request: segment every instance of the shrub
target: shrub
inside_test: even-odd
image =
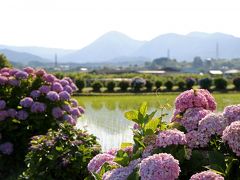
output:
[[[192,89],[192,87],[193,87],[195,83],[195,79],[191,78],[187,78],[186,81],[186,85],[187,89]]]
[[[164,83],[164,84],[167,90],[170,91],[172,90],[173,86],[173,82],[169,80]]]
[[[178,86],[179,90],[184,90],[185,88],[185,82],[181,81],[179,83],[178,81]]]
[[[147,103],[143,103],[138,110],[132,110],[125,113],[125,117],[129,120],[135,123],[132,128],[133,134],[133,143],[126,142],[122,143],[120,149],[113,149],[95,156],[88,164],[88,169],[96,179],[102,179],[106,180],[117,179],[167,179],[171,180],[178,179],[213,179],[226,180],[239,179],[240,175],[240,151],[239,147],[240,141],[240,128],[239,113],[240,105],[233,105],[226,107],[223,113],[213,113],[216,109],[216,103],[212,95],[206,89],[198,89],[194,90],[189,90],[182,93],[175,99],[175,111],[173,121],[170,123],[163,121],[164,113],[155,117],[156,111],[148,114],[148,110]],[[167,107],[162,106],[161,112]]]
[[[240,78],[238,77],[233,79],[233,83],[235,87],[236,90],[240,90]]]
[[[37,70],[28,67],[23,70],[4,68],[0,70],[0,92],[1,96],[0,103],[0,131],[1,135],[0,144],[4,144],[6,143],[10,144],[12,150],[8,153],[0,154],[0,178],[4,178],[9,175],[16,173],[17,169],[22,168],[24,165],[23,160],[27,150],[29,139],[32,135],[45,134],[49,128],[56,129],[60,122],[66,121],[73,125],[75,125],[78,118],[83,113],[83,109],[79,107],[76,100],[71,99],[71,95],[77,88],[70,78],[59,79],[41,69]]]
[[[127,81],[122,81],[120,82],[119,82],[118,86],[120,87],[121,91],[125,92],[125,90],[126,92],[128,88],[130,83]]]
[[[81,79],[76,79],[75,83],[78,88],[78,91],[81,92],[82,92],[82,90],[85,86],[85,81]]]
[[[107,83],[107,90],[110,92],[114,92],[114,87],[115,89],[116,83],[113,81],[111,81]]]
[[[98,82],[95,82],[92,84],[93,92],[101,92],[101,88],[103,87],[102,83],[97,81]]]
[[[199,82],[200,88],[210,90],[212,84],[212,80],[209,78],[203,78],[205,79],[200,79]]]
[[[227,80],[226,80],[223,78],[218,78],[214,80],[215,89],[220,90],[226,90],[227,86]]]
[[[25,161],[27,168],[22,174],[21,179],[83,179],[90,175],[87,169],[87,165],[92,158],[100,152],[100,146],[97,142],[95,136],[89,134],[85,131],[77,129],[72,126],[65,123],[60,125],[57,131],[50,129],[46,135],[33,136],[30,145],[30,150],[26,156]],[[41,159],[41,161],[38,160]]]
[[[162,82],[159,80],[158,79],[155,83],[156,88],[159,89],[160,89],[161,85],[162,87]]]
[[[5,55],[0,53],[0,68],[8,67],[12,67],[12,66],[9,61]]]
[[[152,91],[153,83],[152,81],[148,80],[146,80],[146,82],[145,86],[148,92],[151,92]]]
[[[145,86],[146,82],[146,80],[142,78],[134,78],[132,81],[131,86],[134,92],[140,92],[141,91],[141,87],[142,88]]]

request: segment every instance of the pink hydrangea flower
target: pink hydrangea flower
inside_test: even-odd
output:
[[[36,70],[35,74],[38,76],[44,76],[46,73],[47,72],[43,69],[40,69]]]
[[[29,74],[34,74],[35,72],[35,70],[31,67],[27,67],[23,69],[23,70]]]
[[[217,107],[217,106],[216,102],[214,98],[210,93],[208,90],[204,89],[198,89],[198,92],[204,95],[207,100],[208,104],[208,109],[212,111],[215,111]]]
[[[102,165],[106,162],[113,161],[113,158],[114,160],[115,156],[109,154],[103,153],[104,154],[100,154],[96,155],[93,159],[91,159],[88,165],[88,170],[91,172],[97,172]]]
[[[111,155],[116,156],[117,152],[119,149],[117,148],[112,148],[104,153],[109,154]]]
[[[211,113],[207,115],[199,122],[199,124],[198,131],[209,136],[210,137],[215,134],[220,135],[222,135],[223,130],[226,128],[227,124],[225,119],[222,114],[219,114]]]
[[[188,132],[193,131],[191,130],[196,130],[198,129],[198,125],[199,121],[203,118],[208,114],[212,111],[210,111],[202,108],[189,108],[189,110],[188,108],[184,114],[183,114],[182,118],[179,119],[178,122],[183,125]]]
[[[210,141],[209,137],[206,135],[202,133],[201,133],[198,131],[192,130],[194,131],[191,131],[187,133],[186,134],[186,138],[188,147],[192,149],[194,148],[198,148],[200,147],[202,148],[207,146],[209,141]]]
[[[148,145],[144,150],[142,154],[142,157],[145,158],[152,155],[153,151],[156,147],[155,145]]]
[[[133,171],[131,168],[127,167],[122,167],[120,168],[114,169],[110,171],[108,171],[105,173],[104,174],[102,178],[104,180],[126,180],[128,177]]]
[[[226,128],[223,132],[223,134],[222,138],[225,143],[227,143],[234,153],[236,153],[237,156],[240,156],[240,121],[237,121],[233,122],[228,126]]]
[[[175,108],[181,110],[179,111],[184,112],[186,109],[196,107],[201,107],[205,109],[208,109],[209,107],[208,102],[205,96],[200,92],[197,91],[199,90],[188,90],[186,91],[185,91],[178,96],[175,101]]]
[[[229,126],[232,122],[237,121],[239,121],[240,119],[240,104],[236,105],[232,105],[225,107],[224,112],[223,110],[223,115],[227,120]]]
[[[172,129],[174,130],[167,130],[159,132],[158,136],[156,140],[156,146],[159,147],[164,147],[164,148],[170,145],[185,145],[186,143],[186,138],[184,133],[176,129]]]
[[[215,173],[215,172],[208,170],[209,171],[205,171],[198,173],[197,173],[191,176],[190,180],[224,180],[224,178],[220,175]]]
[[[142,160],[140,164],[140,175],[142,180],[161,180],[159,179],[168,180],[173,180],[177,179],[180,173],[179,161],[175,159],[174,158],[171,154],[163,153],[159,153],[161,154],[155,154],[152,156],[150,156]]]

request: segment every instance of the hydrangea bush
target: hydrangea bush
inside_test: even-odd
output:
[[[125,117],[135,123],[132,129],[133,133],[133,143],[123,143],[119,149],[113,149],[95,157],[90,162],[88,167],[94,167],[94,171],[88,168],[94,178],[108,180],[117,179],[121,180],[132,179],[155,180],[176,180],[174,179],[184,180],[188,179],[195,180],[224,180],[240,180],[240,124],[239,113],[240,105],[229,106],[225,108],[223,113],[216,113],[216,103],[213,97],[207,90],[201,89],[189,90],[182,93],[176,98],[174,113],[171,123],[167,123],[163,121],[165,114],[162,113],[159,117],[155,117],[156,111],[149,114],[147,112],[147,106],[144,102],[139,109],[130,111],[125,113]],[[127,146],[132,148],[131,153],[127,153],[124,149]]]
[[[88,162],[96,155],[100,152],[100,145],[96,141],[96,136],[90,135],[85,131],[77,129],[68,123],[65,123],[60,125],[59,129],[56,131],[50,129],[46,135],[33,136],[30,145],[30,150],[26,157],[25,161],[28,167],[26,171],[24,171],[20,179],[84,179],[90,175],[87,169]]]
[[[35,69],[28,67],[21,70],[17,69],[5,68],[0,69],[0,146],[0,177],[4,177],[9,174],[16,173],[16,169],[21,169],[25,155],[27,151],[29,140],[33,135],[45,134],[49,128],[56,129],[58,124],[65,121],[72,125],[76,125],[77,120],[84,111],[77,103],[77,101],[71,98],[72,93],[78,89],[70,78],[57,79],[54,75],[46,73],[43,69]]]

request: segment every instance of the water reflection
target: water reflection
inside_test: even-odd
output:
[[[98,139],[104,151],[114,147],[119,147],[122,142],[132,142],[132,133],[131,129],[133,125],[133,122],[126,120],[124,116],[124,112],[131,110],[138,107],[140,105],[136,105],[136,102],[122,103],[110,101],[102,102],[93,101],[84,103],[85,110],[85,114],[80,120],[79,118],[78,127],[82,128],[84,127],[91,133],[98,137]],[[157,104],[151,104],[149,111],[155,110]],[[169,117],[165,118],[168,119]]]

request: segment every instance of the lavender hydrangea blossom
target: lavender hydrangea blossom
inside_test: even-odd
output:
[[[32,106],[31,107],[31,112],[36,113],[41,113],[45,111],[46,109],[46,105],[44,103],[38,102],[34,102]]]
[[[52,91],[54,91],[58,92],[58,93],[63,91],[63,88],[61,84],[57,82],[54,82],[52,85]]]
[[[20,101],[20,105],[23,107],[27,108],[31,107],[33,103],[33,99],[30,97],[26,97],[24,98]]]
[[[109,154],[103,153],[104,154],[99,154],[97,155],[91,160],[90,161],[88,164],[88,170],[91,172],[97,172],[97,171],[105,162],[114,161],[112,160],[116,157],[114,156]]]
[[[215,173],[215,172],[208,170],[209,171],[205,171],[198,173],[197,173],[191,176],[190,180],[224,180],[224,178],[220,175]]]
[[[157,139],[156,140],[156,144],[154,144],[158,147],[164,147],[164,148],[170,145],[185,145],[186,143],[186,138],[184,133],[176,129],[172,129],[174,130],[169,130],[161,131],[158,135]]]
[[[59,94],[54,91],[50,91],[46,94],[48,95],[46,96],[49,100],[54,101],[59,101],[60,97],[59,98]]]
[[[66,100],[69,100],[71,96],[70,95],[67,91],[63,91],[59,93],[60,100],[64,100],[62,101]]]
[[[239,121],[240,119],[240,104],[236,105],[231,105],[224,108],[223,116],[227,119],[228,124],[229,126],[232,122],[236,121]]]
[[[63,115],[63,110],[59,107],[55,107],[52,109],[52,113],[53,117],[57,119],[58,118],[62,117]]]
[[[6,105],[6,102],[4,100],[0,100],[0,110],[1,110],[5,109]]]
[[[237,156],[240,156],[240,121],[236,121],[234,122],[233,122],[228,126],[226,128],[223,132],[222,140],[226,143],[227,143],[234,153],[236,153]]]
[[[0,150],[3,154],[7,155],[11,155],[13,151],[13,144],[10,142],[6,142],[0,145]]]
[[[17,112],[17,118],[20,120],[26,120],[28,117],[29,116],[27,112],[23,110],[21,110]]]
[[[161,154],[155,154],[152,156],[150,156],[142,160],[140,164],[140,175],[142,180],[157,180],[161,179],[165,180],[176,180],[178,177],[180,173],[179,161],[175,159],[174,158],[171,154],[163,153],[159,153]]]

